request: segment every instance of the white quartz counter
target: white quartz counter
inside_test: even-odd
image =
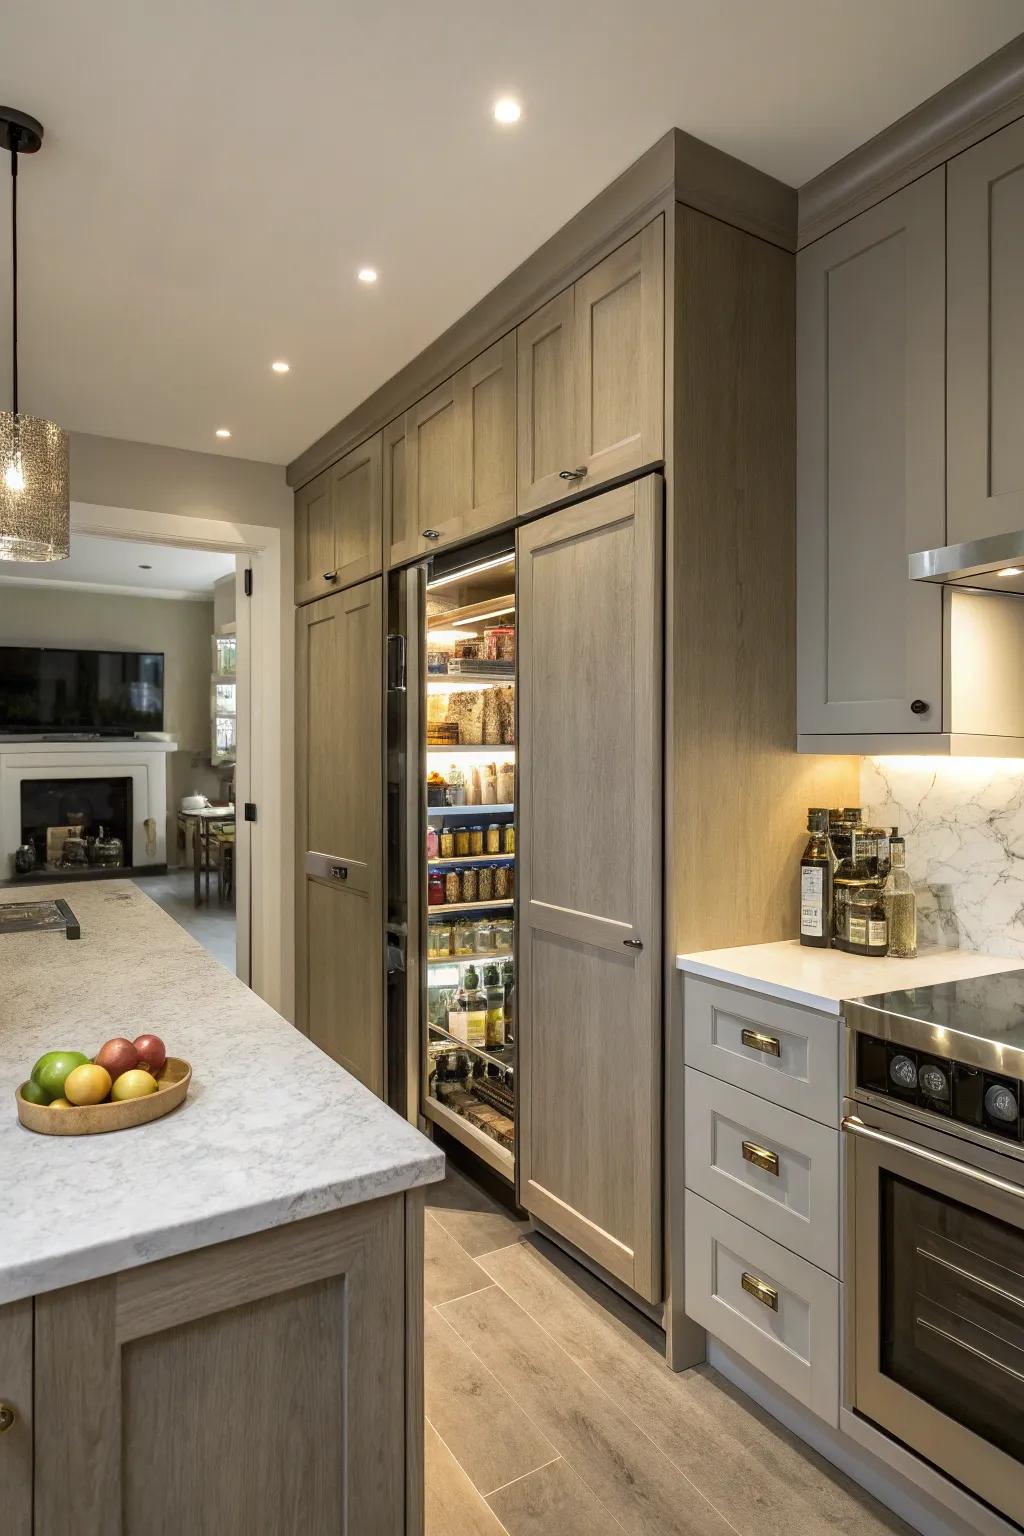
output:
[[[795,940],[677,955],[676,966],[686,973],[754,990],[778,999],[839,1016],[843,1000],[1020,969],[1021,959],[1002,958],[959,950],[936,948],[921,951],[913,960],[864,957],[832,949],[817,949]]]
[[[97,881],[0,891],[0,902],[65,897],[81,923],[81,940],[68,942],[62,933],[0,934],[0,1304],[441,1179],[443,1154],[227,971],[129,881]],[[194,1071],[188,1100],[168,1117],[127,1131],[81,1137],[45,1137],[22,1128],[13,1095],[40,1054],[49,1049],[80,1049],[91,1056],[108,1037],[157,1032],[172,1054],[189,1060]]]

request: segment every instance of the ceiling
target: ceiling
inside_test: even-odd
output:
[[[74,532],[71,542],[71,556],[65,561],[38,564],[0,561],[0,583],[26,585],[68,584],[79,589],[109,591],[128,588],[132,593],[169,597],[205,597],[212,601],[212,587],[218,579],[235,571],[236,557],[231,554],[106,538]]]
[[[1024,29],[1023,0],[620,0],[435,0],[430,6],[411,0],[248,0],[241,6],[198,0],[4,0],[0,99],[43,119],[47,143],[20,176],[22,255],[22,407],[76,430],[286,463],[440,333],[669,128],[677,125],[797,186]],[[7,185],[0,188],[0,403],[7,405]],[[494,96],[507,90],[522,100],[521,123],[502,129],[489,115]],[[369,288],[354,277],[364,263],[379,268],[380,282]],[[276,357],[292,364],[286,377],[269,371]]]

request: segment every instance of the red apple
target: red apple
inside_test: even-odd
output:
[[[94,1058],[94,1063],[105,1068],[113,1081],[124,1072],[138,1067],[139,1054],[134,1044],[125,1037],[115,1037],[104,1043]]]
[[[134,1047],[138,1054],[137,1066],[157,1077],[165,1065],[167,1056],[166,1049],[161,1039],[154,1034],[142,1034],[134,1040]]]

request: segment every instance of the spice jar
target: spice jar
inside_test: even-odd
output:
[[[494,882],[494,867],[486,865],[480,867],[478,871],[478,897],[481,902],[493,900]]]
[[[442,826],[439,836],[439,856],[443,858],[450,858],[455,856],[454,834],[452,830],[446,826]]]
[[[439,842],[438,832],[435,827],[429,826],[427,830],[426,839],[426,855],[428,859],[434,859],[438,858]]]
[[[493,886],[495,899],[506,899],[509,895],[509,868],[505,865],[499,865],[494,867],[494,879]]]
[[[510,822],[503,827],[502,844],[502,851],[507,854],[514,854],[516,849],[516,835],[514,823]]]
[[[461,887],[460,872],[456,870],[448,870],[444,876],[444,899],[446,904],[457,904],[461,899]]]
[[[501,829],[498,823],[493,823],[486,828],[485,849],[487,854],[496,854],[500,852],[501,836]]]
[[[454,849],[456,857],[464,857],[469,855],[470,851],[470,839],[469,828],[463,826],[456,829],[454,835]]]
[[[428,877],[428,905],[434,906],[443,904],[445,900],[445,880],[443,874],[439,871],[431,871]]]
[[[462,887],[462,902],[474,902],[478,896],[478,869],[474,866],[470,866],[463,869],[461,873]]]
[[[469,854],[472,856],[481,856],[484,852],[484,830],[482,825],[469,827]]]

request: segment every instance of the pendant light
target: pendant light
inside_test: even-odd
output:
[[[0,149],[7,149],[11,155],[12,266],[12,410],[0,412],[0,559],[29,562],[57,561],[69,557],[70,502],[69,497],[69,436],[57,423],[18,412],[18,297],[17,184],[19,156],[39,151],[44,129],[37,120],[15,109],[0,107]]]

